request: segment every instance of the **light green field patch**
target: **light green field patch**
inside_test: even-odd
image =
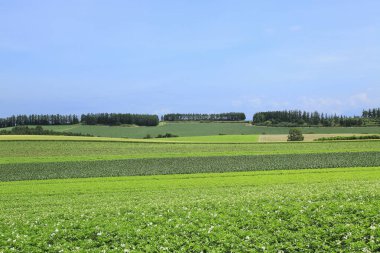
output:
[[[259,136],[257,135],[216,135],[212,136],[201,136],[181,137],[171,138],[167,140],[174,141],[188,142],[207,143],[251,143],[258,142]]]

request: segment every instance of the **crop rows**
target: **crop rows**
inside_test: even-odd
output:
[[[68,178],[101,177],[128,176],[141,175],[182,174],[216,172],[251,171],[262,170],[303,169],[318,168],[359,167],[380,166],[380,152],[358,152],[354,153],[337,153],[315,154],[296,154],[274,155],[246,156],[197,157],[164,158],[112,160],[108,161],[88,161],[72,162],[38,163],[0,164],[0,181],[28,180],[37,179]]]
[[[341,142],[285,143],[265,143],[243,144],[179,144],[157,143],[138,143],[83,141],[0,141],[0,163],[12,163],[27,162],[28,160],[57,162],[62,161],[78,160],[82,161],[107,158],[107,160],[113,159],[136,158],[156,158],[176,156],[197,157],[197,156],[254,155],[285,154],[320,153],[351,152],[380,152],[380,141]]]
[[[120,178],[52,180],[46,181],[28,181],[1,183],[0,192],[0,252],[268,252],[380,252],[380,217],[378,211],[380,207],[380,188],[379,179],[380,168],[362,168],[344,169],[329,169],[295,171],[238,173]]]

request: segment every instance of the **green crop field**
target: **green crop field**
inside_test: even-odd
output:
[[[219,123],[215,122],[211,123],[188,122],[184,123],[165,123],[155,127],[106,126],[75,125],[67,126],[44,126],[44,128],[58,131],[62,131],[86,134],[90,134],[95,136],[110,137],[144,138],[149,133],[153,138],[160,134],[170,133],[180,136],[178,137],[195,136],[206,136],[223,134],[234,135],[239,135],[244,134],[249,135],[272,134],[288,134],[290,128],[286,127],[273,127],[253,126],[247,123]],[[304,127],[306,128],[301,128],[304,134],[330,134],[328,133],[337,134],[341,133],[356,134],[380,134],[380,127]]]
[[[355,153],[333,153],[311,154],[264,155],[248,156],[221,156],[199,157],[167,158],[112,160],[85,161],[69,162],[33,163],[18,163],[4,164],[0,165],[0,177],[2,181],[27,180],[40,179],[102,177],[117,176],[174,174],[184,174],[218,172],[246,171],[292,169],[329,168],[370,166],[380,166],[380,152],[359,152]]]
[[[380,152],[380,141],[356,141],[334,142],[290,143],[248,143],[234,144],[172,143],[139,143],[107,140],[102,142],[97,138],[92,139],[88,137],[63,137],[56,141],[19,141],[0,141],[0,164],[13,163],[48,162],[86,161],[103,160],[114,160],[140,158],[142,159],[153,158],[196,157],[223,156],[238,156],[261,155],[286,154],[340,153],[351,152]],[[73,139],[85,138],[89,141],[69,141]],[[40,139],[50,138],[44,136]]]
[[[129,177],[28,181],[0,183],[0,252],[378,252],[380,248],[380,217],[378,211],[380,207],[380,166],[366,168],[347,168],[292,171],[250,172],[211,174]]]
[[[212,136],[197,136],[183,137],[171,138],[170,141],[192,142],[196,142],[205,143],[209,142],[212,143],[243,143],[247,142],[249,143],[254,142],[258,142],[259,136],[257,135],[214,135]]]
[[[0,136],[0,252],[248,252],[375,252],[380,250],[380,217],[378,213],[380,192],[380,141],[350,141],[259,143],[257,135],[215,135],[217,136],[184,137],[148,140],[139,139],[56,136]]]

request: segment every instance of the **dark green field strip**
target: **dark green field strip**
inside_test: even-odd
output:
[[[103,161],[59,162],[55,163],[35,163],[13,164],[4,164],[0,165],[0,181],[32,180],[37,179],[72,178],[99,177],[131,176],[138,175],[181,174],[196,173],[219,172],[247,171],[266,170],[295,169],[327,168],[350,167],[363,167],[380,166],[380,152],[358,152],[354,153],[336,153],[314,154],[296,154],[274,155],[248,156],[195,157],[169,158],[134,159]]]

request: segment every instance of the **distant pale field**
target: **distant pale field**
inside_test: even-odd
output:
[[[326,137],[345,136],[354,136],[352,135],[361,136],[369,135],[367,134],[347,133],[341,133],[343,134],[303,134],[304,138],[304,141],[313,141],[320,138]],[[282,142],[287,141],[288,135],[286,134],[282,134],[278,135],[260,135],[258,141],[261,142]]]

